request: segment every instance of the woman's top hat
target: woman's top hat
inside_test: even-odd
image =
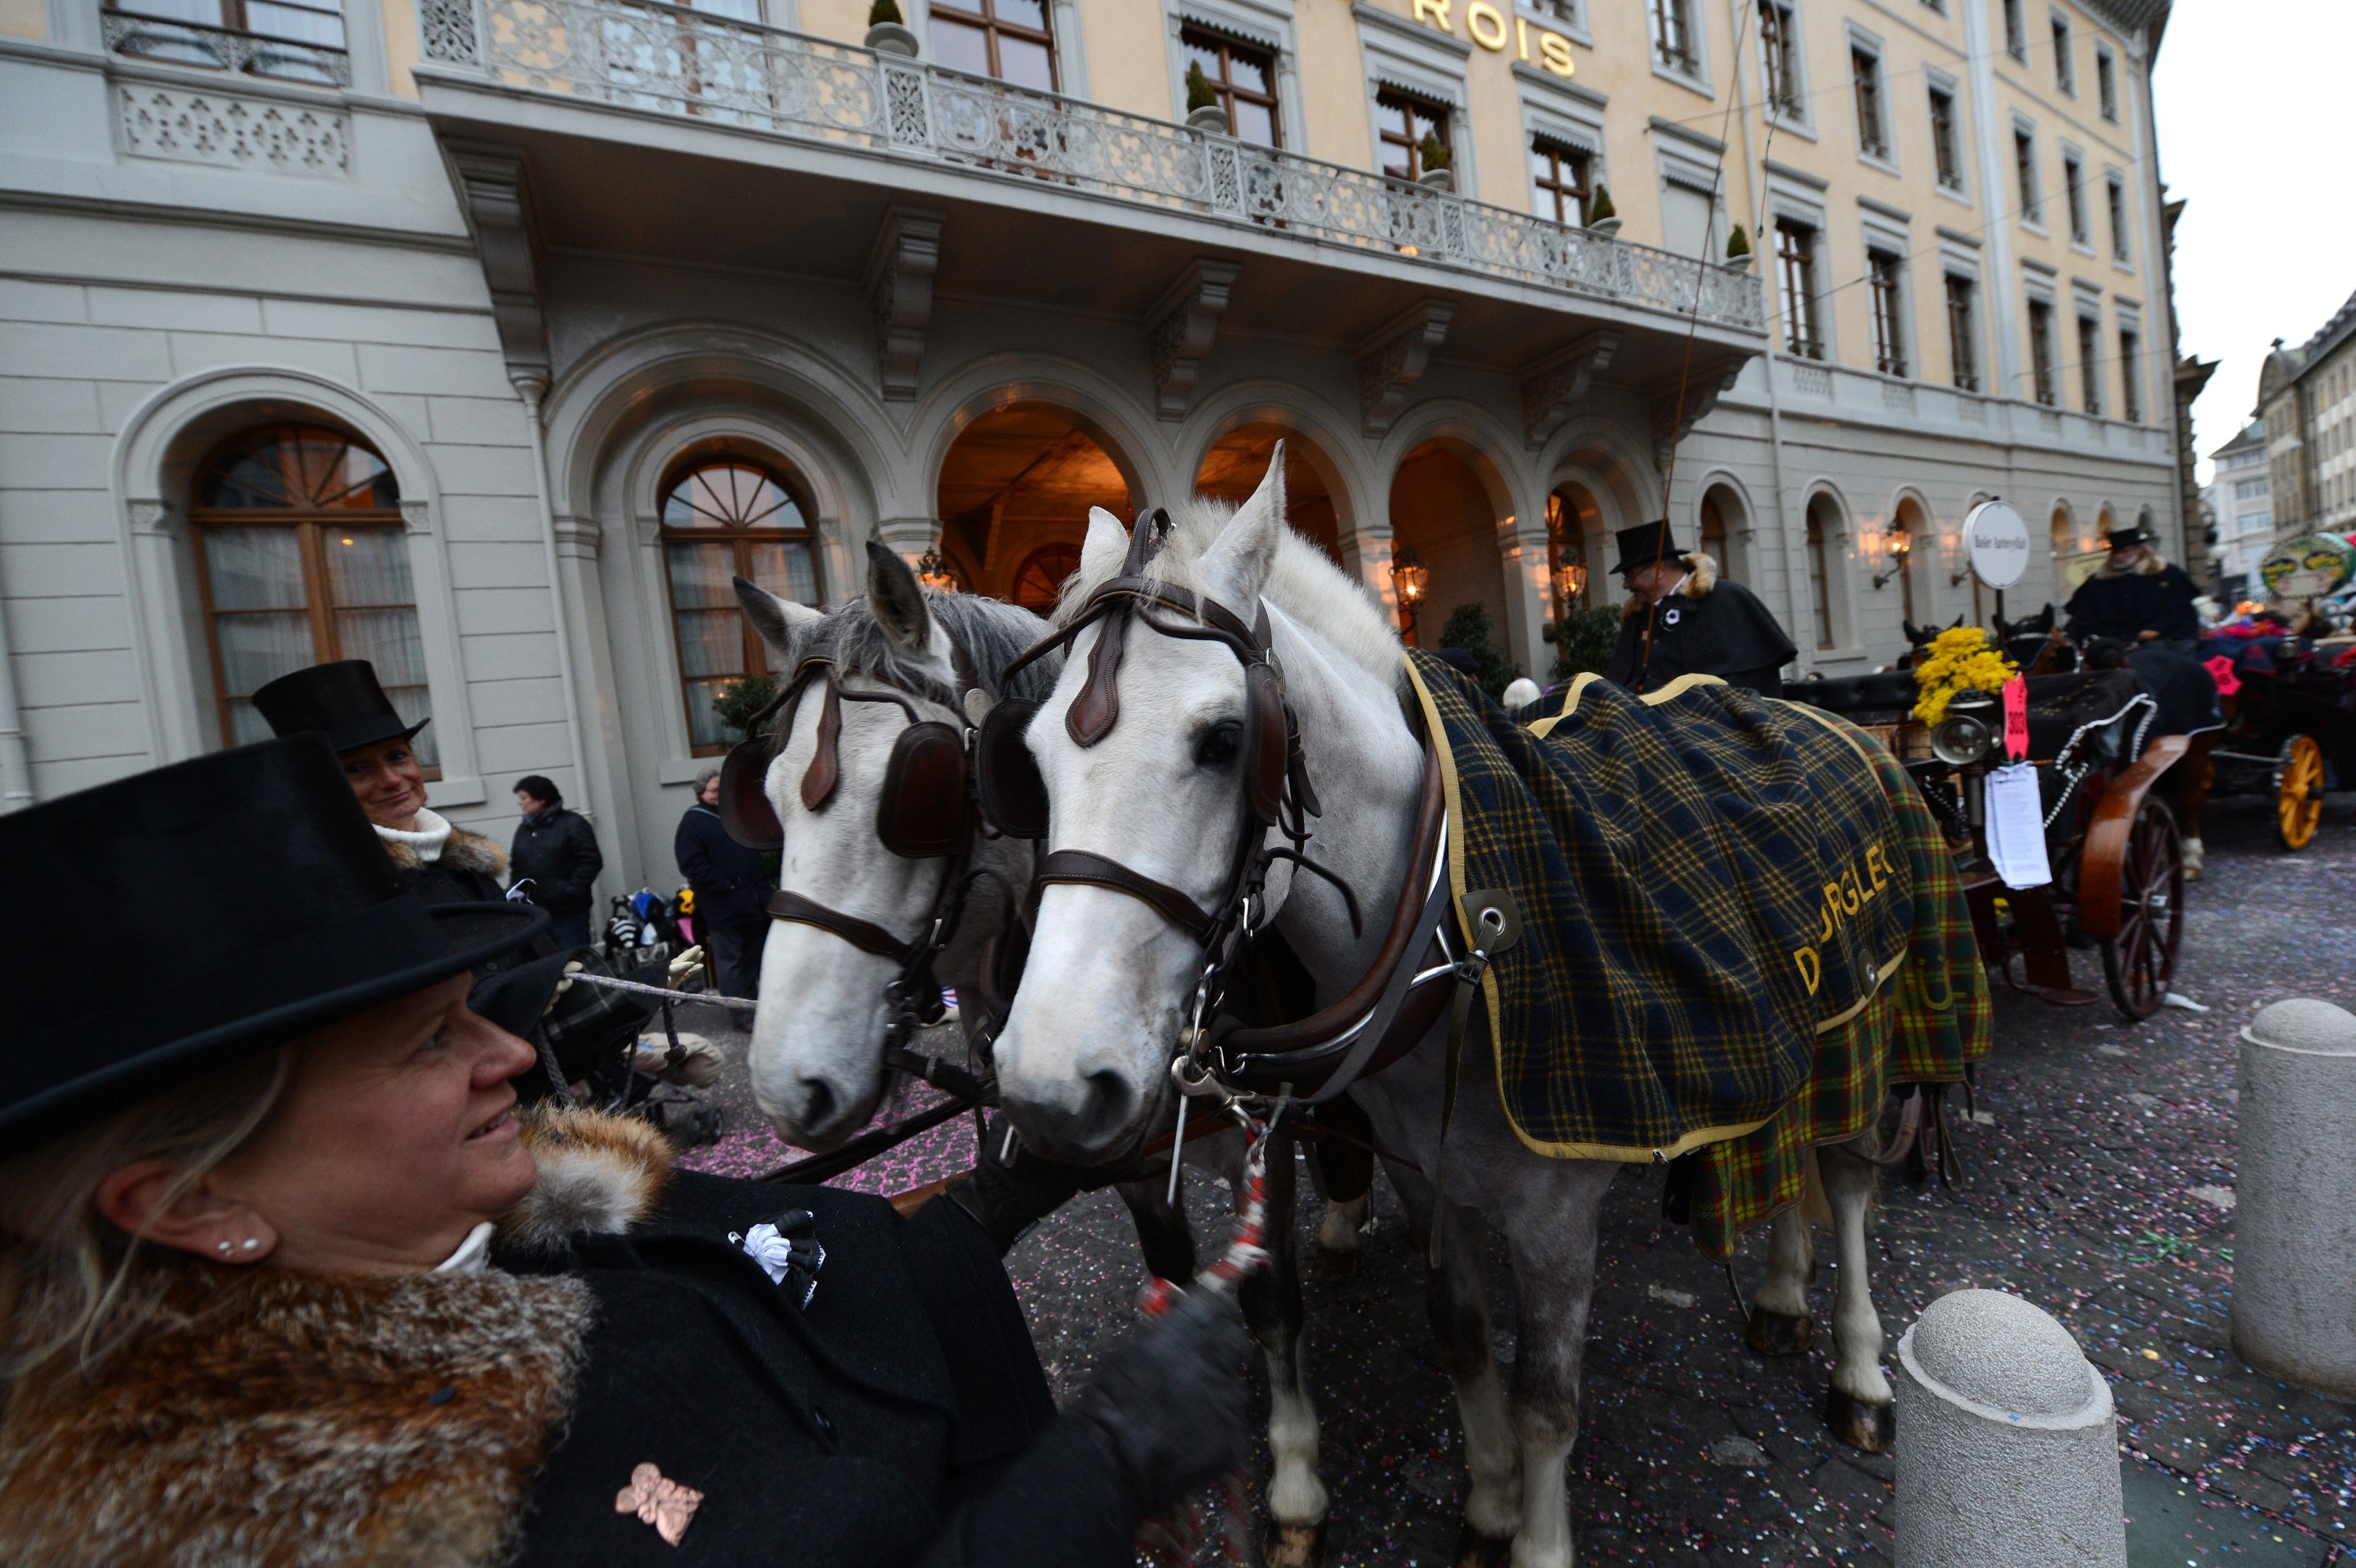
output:
[[[0,900],[0,993],[11,997],[17,1017],[0,1036],[0,1159],[34,1149],[206,1072],[503,955],[546,927],[547,916],[528,904],[466,903],[429,907],[404,887],[327,743],[307,734],[251,745],[148,772],[0,817],[0,859],[17,895]],[[66,897],[32,897],[34,889],[70,889]]]
[[[325,736],[331,750],[338,754],[389,740],[412,738],[428,722],[407,723],[386,697],[370,661],[351,658],[302,668],[266,684],[252,694],[252,703],[278,736],[315,732]]]
[[[1618,530],[1615,535],[1621,558],[1607,575],[1621,576],[1666,560],[1674,560],[1686,553],[1674,544],[1668,521],[1661,519]]]

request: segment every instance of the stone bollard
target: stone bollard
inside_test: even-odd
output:
[[[2125,1568],[2126,1558],[2117,1443],[2110,1389],[2061,1323],[2026,1300],[1997,1291],[1967,1288],[1935,1300],[1900,1340],[1897,1406],[1895,1561],[1899,1568]]]
[[[2299,998],[2269,1005],[2243,1030],[2231,1330],[2232,1348],[2244,1361],[2276,1377],[2340,1398],[2356,1397],[2356,1016],[2325,1001]]]

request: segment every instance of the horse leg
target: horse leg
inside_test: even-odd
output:
[[[1465,1461],[1472,1483],[1455,1561],[1462,1568],[1485,1568],[1506,1561],[1521,1520],[1522,1497],[1518,1445],[1491,1339],[1489,1309],[1480,1274],[1485,1224],[1480,1211],[1438,1200],[1434,1187],[1421,1174],[1385,1162],[1407,1213],[1410,1243],[1429,1260],[1430,1226],[1436,1219],[1441,1227],[1440,1263],[1426,1273],[1427,1317],[1440,1360],[1453,1384],[1464,1436]]]
[[[2206,800],[2213,784],[2215,769],[2211,753],[2215,744],[2216,731],[2208,731],[2193,737],[2187,752],[2168,775],[2177,783],[2175,802],[2181,835],[2181,863],[2187,881],[2202,880],[2205,856],[2202,841],[2202,817]]]
[[[1166,1200],[1167,1184],[1163,1179],[1154,1178],[1118,1184],[1117,1189],[1130,1213],[1149,1272],[1154,1276],[1182,1284],[1192,1282],[1196,1271],[1196,1255],[1191,1228],[1183,1211],[1183,1198],[1175,1206]]]
[[[1298,1269],[1293,1222],[1297,1189],[1293,1139],[1280,1134],[1270,1144],[1267,1163],[1265,1243],[1271,1256],[1268,1266],[1245,1277],[1238,1289],[1238,1306],[1266,1357],[1271,1396],[1269,1435],[1274,1471],[1269,1488],[1269,1509],[1277,1531],[1263,1553],[1267,1568],[1315,1568],[1323,1560],[1329,1493],[1317,1473],[1318,1418],[1309,1390],[1303,1349],[1305,1308]],[[1232,1181],[1239,1203],[1244,1200],[1239,1161]]]
[[[1616,1168],[1604,1162],[1570,1162],[1547,1173],[1547,1194],[1542,1200],[1515,1203],[1505,1225],[1515,1270],[1517,1307],[1517,1346],[1511,1392],[1511,1417],[1518,1447],[1522,1509],[1511,1555],[1512,1568],[1569,1568],[1576,1560],[1564,1467],[1579,1431],[1580,1371],[1596,1270],[1599,1211]]]
[[[1807,1292],[1815,1272],[1810,1230],[1797,1205],[1778,1212],[1771,1222],[1770,1257],[1766,1278],[1752,1304],[1745,1336],[1746,1343],[1756,1352],[1772,1357],[1794,1356],[1806,1351],[1813,1331]]]
[[[1881,1365],[1885,1332],[1871,1297],[1868,1254],[1868,1228],[1878,1189],[1879,1168],[1845,1147],[1825,1147],[1818,1150],[1819,1168],[1835,1223],[1837,1265],[1837,1296],[1833,1320],[1834,1363],[1826,1418],[1841,1441],[1868,1452],[1887,1452],[1894,1435],[1894,1395]]]
[[[1310,1146],[1312,1179],[1327,1207],[1317,1240],[1317,1274],[1322,1280],[1345,1279],[1355,1273],[1369,1216],[1373,1158],[1368,1147],[1374,1134],[1365,1109],[1345,1095],[1318,1108],[1317,1122],[1329,1132],[1345,1135],[1349,1142],[1329,1136]]]

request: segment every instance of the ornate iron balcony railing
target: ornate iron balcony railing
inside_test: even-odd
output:
[[[1716,326],[1763,333],[1762,285],[1751,274],[1547,221],[1439,190],[936,66],[649,0],[423,0],[423,40],[429,59],[479,69],[501,82],[550,95],[681,116],[752,133],[959,165],[993,178],[1042,180],[1138,204],[1350,247],[1410,256],[1430,264],[1698,319]]]
[[[344,49],[239,30],[107,9],[102,13],[103,39],[110,53],[323,86],[349,88],[352,80],[349,56]]]

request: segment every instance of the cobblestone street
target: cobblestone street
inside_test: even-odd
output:
[[[2356,1563],[2356,1407],[2288,1389],[2235,1361],[2225,1338],[2233,1251],[2236,1033],[2263,1005],[2300,994],[2356,1007],[2356,797],[2336,795],[2316,844],[2295,857],[2276,850],[2263,803],[2228,798],[2211,805],[2209,878],[2193,890],[2177,988],[2210,1011],[2167,1010],[2146,1026],[2122,1028],[2107,1006],[2062,1009],[1998,988],[1996,1046],[1975,1096],[1982,1120],[1959,1130],[1969,1180],[1962,1192],[1890,1185],[1876,1232],[1876,1296],[1891,1342],[1936,1296],[1970,1285],[2015,1291],[2057,1315],[2112,1381],[2120,1415],[2134,1568],[2228,1561],[2290,1566]],[[1891,1461],[1839,1446],[1819,1421],[1828,1364],[1824,1349],[1779,1362],[1747,1352],[1729,1285],[1682,1232],[1659,1221],[1659,1176],[1630,1167],[1611,1194],[1588,1356],[1583,1428],[1569,1477],[1582,1562],[1640,1563],[1883,1562],[1890,1550]],[[1311,1284],[1311,1360],[1323,1419],[1322,1471],[1333,1491],[1331,1563],[1430,1565],[1450,1561],[1464,1486],[1453,1402],[1425,1337],[1419,1266],[1387,1185],[1377,1182],[1375,1232],[1355,1278]],[[1129,1326],[1141,1266],[1118,1200],[1106,1193],[1075,1203],[1023,1240],[1010,1261],[1052,1378],[1067,1393]],[[969,1131],[859,1184],[904,1186],[970,1152]],[[1513,1356],[1510,1273],[1493,1243],[1490,1284],[1501,1360]],[[698,1161],[755,1163],[779,1152],[766,1132],[741,1132]],[[1222,1191],[1191,1177],[1200,1236],[1223,1234]],[[1763,1271],[1764,1237],[1754,1232],[1739,1270],[1747,1291]],[[1813,1296],[1826,1334],[1834,1272],[1827,1257]],[[2101,988],[2098,960],[2080,954],[2079,984]],[[1313,1201],[1301,1219],[1304,1254],[1317,1217]]]

